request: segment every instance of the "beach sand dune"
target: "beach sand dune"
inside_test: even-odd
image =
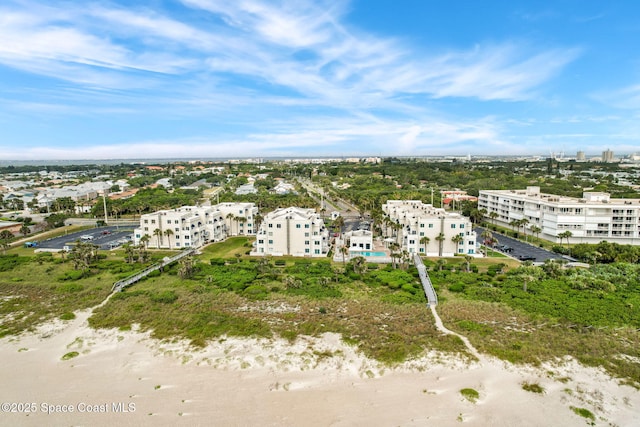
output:
[[[280,426],[586,426],[591,421],[575,413],[571,408],[584,408],[595,415],[594,425],[622,427],[640,425],[640,391],[621,385],[598,369],[586,368],[569,359],[540,367],[516,366],[484,356],[472,364],[454,355],[430,353],[392,369],[365,358],[352,347],[343,344],[336,334],[327,334],[320,338],[304,338],[291,345],[287,341],[228,338],[216,340],[204,349],[191,349],[185,341],[160,342],[139,331],[94,330],[88,327],[86,320],[91,311],[79,312],[75,321],[49,323],[34,333],[0,340],[0,375],[2,379],[0,424],[16,426],[67,425],[110,425],[129,426],[152,425]],[[544,387],[544,394],[532,393],[521,388],[526,381]],[[459,392],[465,388],[475,389],[480,396],[472,403]],[[78,355],[63,361],[63,355],[76,351]]]

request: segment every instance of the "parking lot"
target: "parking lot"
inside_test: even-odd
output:
[[[498,241],[493,248],[513,258],[523,261],[528,260],[541,263],[549,259],[572,261],[573,259],[538,247],[497,233],[493,233],[493,237]],[[475,228],[479,241],[481,240],[480,236],[484,229],[480,227]]]
[[[38,243],[38,248],[47,249],[61,250],[67,247],[73,246],[78,241],[84,241],[92,243],[98,246],[102,250],[110,250],[119,247],[128,242],[130,242],[133,236],[133,229],[129,227],[125,227],[108,226],[89,229],[76,232],[42,241]]]

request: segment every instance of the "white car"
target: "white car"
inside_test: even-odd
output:
[[[94,239],[95,238],[91,235],[83,235],[79,237],[81,238],[79,239],[84,240],[89,240],[89,241]]]

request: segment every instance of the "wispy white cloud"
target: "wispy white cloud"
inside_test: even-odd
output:
[[[348,24],[349,2],[298,0],[181,0],[172,5],[171,13],[158,8],[156,2],[135,2],[134,6],[101,1],[53,3],[35,0],[11,0],[0,8],[0,64],[66,83],[25,100],[5,99],[4,106],[13,101],[22,109],[45,114],[93,114],[111,113],[206,118],[214,125],[226,123],[234,114],[238,123],[251,120],[254,124],[242,134],[211,138],[189,136],[204,134],[199,130],[173,141],[135,142],[120,146],[95,146],[81,156],[111,157],[144,155],[154,143],[154,153],[178,157],[183,149],[194,155],[227,156],[241,148],[247,152],[292,153],[305,148],[316,153],[343,145],[381,152],[394,148],[408,154],[418,151],[443,150],[459,144],[504,144],[500,128],[490,121],[436,117],[424,101],[448,98],[470,98],[475,101],[516,101],[535,97],[538,90],[582,53],[575,47],[544,49],[508,40],[438,53],[423,50],[407,39],[378,36]],[[38,148],[39,156],[73,156],[74,151]],[[330,124],[308,119],[309,114],[317,115]],[[264,133],[255,134],[257,127],[265,128]],[[189,140],[178,149],[171,146]]]

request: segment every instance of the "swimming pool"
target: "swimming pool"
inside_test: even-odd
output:
[[[385,252],[377,251],[354,251],[350,253],[353,255],[351,256],[377,257],[384,257],[388,256]]]

